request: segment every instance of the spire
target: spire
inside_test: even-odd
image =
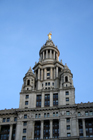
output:
[[[28,71],[28,72],[32,72],[31,66]]]
[[[64,69],[69,69],[66,63],[65,64]]]

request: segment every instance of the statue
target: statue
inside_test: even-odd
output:
[[[52,33],[49,33],[48,36],[49,41],[51,38]]]

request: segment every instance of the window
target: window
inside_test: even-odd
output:
[[[70,92],[66,91],[65,95],[69,95],[69,93]]]
[[[53,94],[53,106],[57,106],[58,104],[58,93],[54,93],[56,94]]]
[[[27,119],[27,114],[25,114],[24,117],[24,119]]]
[[[23,133],[26,133],[26,129],[23,129]]]
[[[39,114],[39,119],[41,116],[41,114]]]
[[[47,113],[47,117],[51,116],[49,115],[51,114]]]
[[[26,95],[26,99],[30,98],[29,97],[29,95]]]
[[[29,90],[29,88],[26,89]]]
[[[56,116],[58,117],[58,112],[56,112]]]
[[[67,137],[70,137],[71,135],[71,133],[67,133]]]
[[[37,95],[36,103],[36,107],[41,107],[41,95]]]
[[[53,117],[55,117],[55,112],[53,112]]]
[[[35,118],[38,118],[38,116],[39,115],[35,114]]]
[[[3,118],[3,122],[6,122],[6,120],[7,119]]]
[[[28,105],[28,101],[25,101],[25,105]]]
[[[47,83],[45,83],[45,86],[47,86]]]
[[[85,115],[88,116],[88,111],[87,112],[86,110]]]
[[[68,111],[67,110],[66,115],[70,115],[70,112]]]
[[[16,122],[17,121],[17,117],[14,117],[14,121]]]
[[[92,110],[91,112],[90,110],[89,115],[92,116],[93,114]]]
[[[53,138],[59,138],[59,120],[53,120]]]
[[[24,136],[23,135],[22,140],[26,140],[26,136]]]
[[[27,80],[27,85],[30,85],[30,80]]]
[[[44,113],[44,117],[46,118],[46,113]]]
[[[50,82],[48,82],[48,86],[50,86]]]
[[[53,81],[52,86],[54,86],[54,82]]]
[[[81,116],[81,114],[82,113],[78,112],[78,116]]]
[[[65,82],[68,82],[68,77],[66,75],[65,79]]]
[[[23,126],[26,126],[27,124],[26,120],[24,123],[23,121]]]
[[[34,139],[40,139],[40,133],[41,125],[40,121],[35,121],[35,125],[34,129],[35,127],[34,132]]]
[[[70,130],[70,125],[67,125],[67,130]]]
[[[67,118],[66,121],[68,124],[70,122],[70,118]]]
[[[68,96],[66,99],[66,102],[70,101],[69,100]]]
[[[50,73],[47,73],[47,76],[50,76]]]
[[[44,134],[44,139],[49,139],[50,137],[50,121],[49,120],[45,120],[44,123],[44,132],[43,130]]]
[[[45,106],[50,106],[50,95],[49,94],[45,94]]]

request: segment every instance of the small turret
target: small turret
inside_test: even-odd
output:
[[[27,73],[26,73],[24,78],[23,79],[24,83],[22,87],[22,90],[34,90],[35,76],[33,72],[32,71],[31,67],[30,67]]]

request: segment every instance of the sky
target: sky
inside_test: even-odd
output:
[[[52,40],[59,50],[60,54],[59,60],[63,59],[62,60],[63,64],[67,63],[67,65],[73,74],[73,81],[75,89],[75,103],[81,103],[93,102],[93,43],[93,0],[15,0],[17,1],[9,0],[0,0],[0,110],[4,109],[19,108],[20,93],[22,86],[23,82],[23,78],[27,72],[30,67],[33,68],[35,63],[39,61],[39,51],[48,38],[47,34],[51,31],[52,33]]]

